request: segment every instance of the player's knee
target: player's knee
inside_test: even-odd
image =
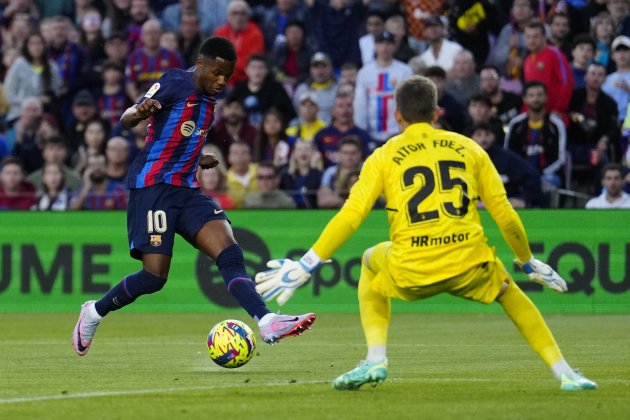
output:
[[[157,292],[163,288],[167,281],[167,279],[152,274],[144,270],[141,270],[138,277],[138,282],[140,287],[144,293],[142,294],[148,294]]]

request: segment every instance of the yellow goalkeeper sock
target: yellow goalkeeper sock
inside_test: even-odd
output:
[[[382,345],[384,351],[387,340],[388,327],[390,322],[391,306],[390,299],[385,297],[371,289],[370,284],[376,273],[366,267],[363,262],[361,269],[358,291],[358,296],[360,309],[361,321],[368,349]]]
[[[553,336],[538,309],[513,281],[510,281],[509,287],[506,291],[498,300],[506,313],[517,327],[522,335],[532,348],[543,360],[550,367],[563,359],[561,352]]]

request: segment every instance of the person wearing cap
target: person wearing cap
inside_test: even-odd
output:
[[[317,117],[319,109],[315,95],[312,92],[304,91],[299,98],[298,117],[296,120],[292,121],[286,131],[288,138],[288,140],[291,145],[295,143],[298,138],[308,142],[312,141],[317,133],[326,126],[326,122]]]
[[[428,67],[439,66],[448,72],[452,67],[456,53],[463,49],[461,45],[446,38],[444,23],[440,16],[430,15],[424,19],[424,35],[425,39],[429,44],[427,50],[420,55],[422,59]]]
[[[312,55],[310,62],[310,77],[298,86],[294,94],[294,108],[299,109],[299,99],[305,91],[310,91],[315,96],[319,109],[318,117],[327,123],[331,122],[331,111],[337,89],[338,83],[334,75],[332,62],[329,55],[320,50]]]
[[[396,122],[394,110],[395,106],[394,93],[397,85],[412,75],[411,68],[406,64],[394,58],[396,43],[395,37],[391,32],[384,31],[375,38],[375,44],[376,60],[362,67],[358,72],[353,105],[354,111],[354,121],[357,126],[367,131],[375,142],[370,149],[372,150],[381,145],[391,137],[400,131]]]
[[[630,100],[630,37],[624,35],[620,35],[614,39],[611,46],[612,54],[612,60],[616,63],[617,70],[607,76],[606,80],[602,88],[604,92],[614,99],[617,104],[619,122],[621,123],[625,117],[627,112],[628,104]]]

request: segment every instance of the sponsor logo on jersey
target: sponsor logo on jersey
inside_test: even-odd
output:
[[[187,137],[191,136],[194,133],[196,126],[195,122],[191,120],[185,122],[181,124],[180,130],[182,134],[183,135]]]
[[[201,138],[206,138],[208,133],[208,130],[201,129],[197,129],[195,132],[195,134]]]

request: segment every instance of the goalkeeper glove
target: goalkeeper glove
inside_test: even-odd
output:
[[[266,266],[271,269],[256,274],[255,278],[256,284],[256,291],[267,301],[275,299],[280,306],[287,302],[297,289],[309,280],[312,271],[321,265],[321,259],[316,255],[314,251],[310,250],[299,261],[295,261],[288,259],[278,259],[269,261]]]
[[[523,262],[517,259],[513,261],[520,267],[522,271],[526,273],[531,280],[548,287],[560,293],[568,291],[565,280],[560,277],[558,273],[545,263],[533,257],[529,261]]]

